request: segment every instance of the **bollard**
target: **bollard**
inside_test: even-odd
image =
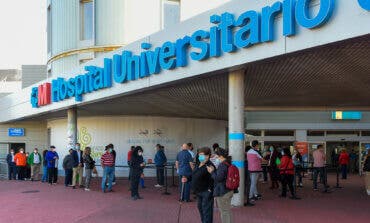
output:
[[[163,166],[165,174],[165,192],[162,194],[166,195],[170,195],[170,193],[168,191],[168,183],[167,176],[168,178],[167,174],[167,170],[166,166]]]

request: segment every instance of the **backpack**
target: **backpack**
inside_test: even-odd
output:
[[[228,166],[228,170],[226,182],[226,188],[230,190],[234,190],[238,189],[240,180],[239,172],[238,168],[234,165],[231,164],[231,165],[226,162],[224,163]]]

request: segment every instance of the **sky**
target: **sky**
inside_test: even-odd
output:
[[[21,65],[40,64],[46,64],[47,58],[46,53],[47,39],[46,30],[46,4],[47,0],[0,0],[0,69],[8,69],[21,68]]]

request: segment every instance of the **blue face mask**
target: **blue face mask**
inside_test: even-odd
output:
[[[271,151],[269,152],[273,152],[273,148],[271,146],[269,150]]]
[[[200,162],[204,162],[205,160],[205,155],[199,155],[198,159],[199,159]]]

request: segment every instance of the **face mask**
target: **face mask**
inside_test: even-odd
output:
[[[284,151],[281,151],[281,154],[284,155],[285,154]]]
[[[109,151],[111,154],[113,150],[111,149],[109,149]]]
[[[141,152],[139,152],[138,155],[141,156],[144,154]]]
[[[214,163],[216,167],[217,166],[221,163],[221,162],[219,158],[216,158],[214,162],[216,163]]]
[[[20,153],[24,153],[24,151],[20,151]]]
[[[54,152],[57,150],[55,149],[51,150]]]
[[[34,153],[35,153],[39,152],[35,150]]]
[[[198,158],[200,162],[204,162],[206,158],[205,159],[205,155],[199,155],[199,157]]]
[[[273,148],[272,147],[269,149],[271,153],[272,151],[273,153]]]
[[[80,150],[80,146],[76,146],[76,149],[79,150]]]
[[[11,152],[11,154],[14,154],[14,152]]]

